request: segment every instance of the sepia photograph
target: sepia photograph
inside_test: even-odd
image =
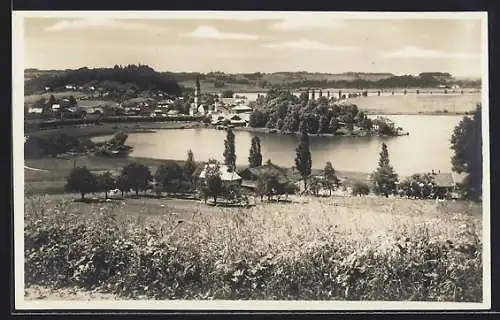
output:
[[[488,28],[486,12],[338,12],[216,11],[13,11],[13,98],[15,305],[17,309],[252,310],[401,310],[488,309],[491,305],[488,86]]]

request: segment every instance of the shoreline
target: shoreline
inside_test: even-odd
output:
[[[410,134],[404,131],[403,133],[394,135],[386,135],[370,134],[368,133],[364,134],[358,133],[354,133],[339,135],[341,134],[321,133],[320,134],[308,133],[309,137],[326,137],[330,138],[337,137],[378,137],[392,137],[407,136]],[[301,132],[278,132],[280,131],[271,132],[272,129],[267,128],[245,127],[234,127],[232,131],[240,131],[255,132],[267,134],[283,135],[288,136],[299,136]]]
[[[107,123],[102,123],[98,125],[64,125],[56,128],[38,129],[25,131],[25,135],[34,136],[43,136],[60,131],[71,132],[68,134],[82,137],[93,137],[114,134],[116,131],[123,130],[130,133],[155,132],[155,130],[178,129],[217,128],[210,124],[205,124],[199,121],[160,121],[156,122],[129,122]],[[366,114],[372,116],[468,116],[468,112],[387,112],[365,111]],[[268,128],[240,127],[234,127],[233,130],[250,131],[255,132],[270,133]],[[380,135],[365,134],[361,135],[356,134],[344,135],[320,134],[318,135],[327,137],[340,136],[365,136],[376,137]],[[293,135],[299,133],[290,133],[284,135]],[[394,135],[397,136],[403,136],[407,134]],[[276,134],[282,134],[277,131]]]

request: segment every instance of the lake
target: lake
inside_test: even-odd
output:
[[[399,174],[406,175],[418,172],[429,172],[433,169],[443,172],[451,172],[451,165],[450,160],[452,153],[449,141],[454,127],[458,124],[463,116],[409,115],[393,115],[388,117],[410,134],[408,136],[392,137],[324,137],[310,136],[310,144],[313,168],[323,168],[327,161],[331,161],[335,169],[347,171],[370,172],[376,168],[378,160],[382,142],[387,144],[391,163]],[[134,148],[131,156],[164,159],[172,159],[183,160],[187,158],[187,150],[191,148],[197,161],[205,161],[211,158],[222,160],[226,132],[207,128],[197,129],[178,129],[158,130],[153,133],[130,133],[126,143]],[[237,164],[246,165],[253,134],[260,137],[263,160],[271,159],[273,163],[288,167],[294,166],[295,150],[300,137],[275,134],[256,133],[245,131],[234,131],[236,144]],[[110,137],[98,137],[94,141],[102,141]]]
[[[444,94],[442,89],[432,91],[429,89],[422,89],[418,95],[415,93],[415,89],[409,89],[406,95],[400,90],[393,95],[391,90],[381,90],[381,94],[379,97],[377,91],[370,90],[367,97],[360,97],[348,99],[352,103],[356,104],[359,108],[372,113],[400,114],[409,113],[417,114],[420,112],[425,113],[442,112],[445,110],[450,113],[462,113],[474,110],[477,103],[481,102],[481,93],[476,90],[464,90],[464,94],[457,92],[450,91],[448,94]],[[256,100],[259,93],[235,93],[235,95],[246,96],[250,102]],[[354,92],[359,93],[359,90],[347,89],[340,89],[343,93]],[[339,89],[330,89],[333,96],[337,97]],[[299,96],[301,92],[294,92],[294,95]],[[326,90],[323,90],[323,95],[326,96]],[[316,97],[318,97],[318,91],[316,91]],[[265,94],[264,92],[259,94]]]

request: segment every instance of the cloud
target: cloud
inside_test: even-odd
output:
[[[480,56],[479,54],[467,53],[459,53],[445,52],[436,50],[421,48],[413,46],[407,46],[402,49],[394,51],[388,52],[383,52],[382,56],[389,58],[422,58],[445,59],[456,59],[471,58],[475,58]]]
[[[269,43],[262,46],[265,47],[275,49],[289,49],[309,51],[352,51],[356,49],[352,47],[340,46],[336,46],[314,41],[302,39],[302,40],[293,41],[277,43]]]
[[[70,20],[65,20],[59,21],[48,27],[44,30],[53,32],[55,31],[74,30],[101,29],[117,29],[137,31],[165,31],[165,29],[161,28],[151,25],[143,23],[135,22],[134,20],[130,19],[126,21],[124,20],[117,20],[102,18],[86,18],[88,19]]]
[[[259,36],[252,34],[237,33],[223,32],[219,31],[216,27],[210,26],[199,26],[192,32],[185,34],[180,35],[184,37],[203,38],[224,40],[256,40],[260,38]]]
[[[325,27],[342,27],[345,21],[325,16],[316,16],[312,15],[302,14],[303,15],[294,16],[285,18],[271,25],[271,29],[282,30],[296,30],[304,28]]]

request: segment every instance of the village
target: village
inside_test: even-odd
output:
[[[483,170],[490,147],[482,133],[488,132],[487,78],[484,72],[487,18],[465,14],[452,18],[424,14],[414,18],[393,13],[361,16],[315,12],[198,12],[174,12],[86,13],[84,18],[65,10],[45,16],[25,13],[15,18],[16,47],[14,117],[24,126],[24,150],[12,158],[24,162],[14,167],[15,232],[16,300],[31,310],[63,302],[64,309],[81,306],[110,308],[105,303],[113,301],[130,310],[152,299],[154,309],[189,307],[188,302],[198,303],[196,310],[213,309],[221,300],[227,308],[239,308],[270,301],[287,309],[355,310],[358,302],[371,301],[369,308],[395,309],[397,301],[406,309],[447,308],[484,308],[491,302],[488,283],[489,205],[488,171]],[[16,128],[13,142],[20,148],[23,144]]]

